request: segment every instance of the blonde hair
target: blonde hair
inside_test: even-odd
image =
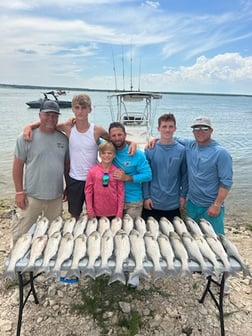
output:
[[[75,95],[72,100],[72,106],[76,105],[87,106],[91,107],[91,98],[86,94],[77,94],[79,95]]]
[[[112,142],[104,141],[106,142],[102,142],[98,147],[98,152],[101,153],[105,152],[106,151],[110,151],[114,153],[116,152],[116,150]]]

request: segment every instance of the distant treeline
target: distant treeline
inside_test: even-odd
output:
[[[6,84],[0,84],[0,87],[8,88],[31,89],[37,89],[49,91],[53,90],[58,91],[60,90],[65,91],[82,91],[101,92],[129,92],[126,90],[120,90],[102,89],[98,89],[71,87],[59,87],[37,86],[28,85]],[[157,91],[151,91],[151,92],[159,94],[165,94],[169,95],[170,94],[175,95],[173,94],[182,95],[199,95],[218,96],[235,96],[252,97],[252,93],[251,95],[247,94],[217,93],[210,93],[188,92],[177,92]],[[140,92],[138,91],[130,91],[133,92]]]

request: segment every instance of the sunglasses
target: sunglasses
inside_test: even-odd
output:
[[[203,126],[201,127],[193,127],[193,132],[197,132],[201,131],[204,132],[208,132],[210,128],[208,127]]]
[[[109,174],[108,173],[104,173],[103,177],[102,178],[102,185],[105,187],[107,187],[109,183]]]

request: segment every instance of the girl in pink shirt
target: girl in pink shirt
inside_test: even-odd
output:
[[[121,219],[123,215],[124,199],[124,182],[117,180],[113,178],[113,172],[119,169],[112,164],[112,162],[115,156],[115,148],[113,144],[107,141],[99,144],[98,150],[101,162],[89,170],[85,186],[85,196],[88,218],[91,219],[95,217],[101,217],[105,216],[111,219],[115,217],[120,217]]]

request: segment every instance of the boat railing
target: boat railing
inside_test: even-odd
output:
[[[123,113],[121,116],[121,122],[125,125],[139,125],[144,126],[148,125],[148,120],[144,114],[136,112],[132,112],[130,113]]]

